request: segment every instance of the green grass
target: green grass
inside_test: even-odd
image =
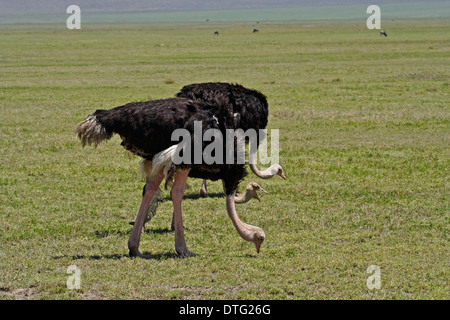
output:
[[[11,25],[0,29],[0,144],[2,148],[0,174],[0,298],[5,299],[442,299],[449,298],[449,149],[449,21],[437,20],[407,20],[383,25],[390,35],[386,38],[366,29],[364,21],[260,23],[260,34],[251,34],[251,23],[189,24],[85,24],[79,32],[56,25],[23,26]],[[237,82],[266,93],[270,106],[269,129],[280,129],[280,161],[289,179],[259,180],[251,173],[244,183],[255,180],[267,190],[260,203],[253,202],[236,207],[242,220],[265,229],[267,238],[258,256],[253,245],[241,240],[227,216],[220,183],[209,183],[210,198],[196,199],[202,181],[190,179],[183,205],[187,247],[200,256],[181,260],[174,256],[174,235],[169,229],[172,209],[167,190],[157,214],[142,237],[140,248],[150,259],[129,259],[127,242],[140,201],[143,181],[139,176],[139,158],[129,156],[119,144],[118,136],[96,148],[82,148],[73,131],[77,123],[98,108],[110,108],[132,101],[171,97],[185,84],[205,81]],[[81,268],[81,290],[68,290],[66,269],[74,263]],[[381,289],[370,291],[366,286],[369,265],[381,267]]]

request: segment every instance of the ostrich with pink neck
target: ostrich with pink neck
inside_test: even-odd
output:
[[[182,128],[188,131],[191,136],[191,148],[194,141],[194,125],[196,121],[200,121],[202,125],[202,133],[210,129],[217,129],[224,135],[232,120],[226,112],[217,113],[214,105],[184,98],[173,98],[152,101],[134,102],[108,110],[97,110],[77,125],[76,132],[83,145],[90,144],[97,146],[100,142],[110,139],[115,133],[121,137],[123,147],[133,153],[145,159],[152,168],[147,177],[140,207],[128,242],[129,254],[134,257],[142,255],[139,249],[140,239],[147,212],[163,180],[166,180],[165,187],[171,185],[171,197],[173,204],[173,210],[175,233],[175,251],[181,257],[188,257],[196,255],[187,248],[185,240],[181,206],[188,177],[215,180],[222,180],[225,193],[227,213],[238,233],[244,240],[254,243],[258,253],[265,238],[265,233],[261,228],[244,223],[239,219],[235,207],[235,195],[239,184],[247,174],[245,165],[238,163],[236,150],[234,154],[234,162],[230,164],[218,163],[211,164],[190,162],[177,164],[172,161],[179,147],[171,138],[173,131]],[[202,150],[209,144],[202,142]]]

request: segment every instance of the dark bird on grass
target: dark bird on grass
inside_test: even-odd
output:
[[[257,29],[253,29],[253,33],[258,33],[260,31]]]
[[[183,97],[205,102],[216,106],[215,113],[228,112],[233,119],[233,129],[242,129],[245,131],[249,129],[255,129],[258,136],[257,143],[260,142],[259,130],[266,128],[268,121],[268,103],[265,95],[258,91],[246,88],[238,84],[234,84],[217,82],[211,83],[201,83],[184,86],[177,95],[177,97]],[[284,172],[280,164],[273,164],[264,171],[260,171],[255,164],[248,164],[254,174],[263,179],[268,179],[277,174],[285,180]],[[207,189],[206,180],[204,180],[200,192],[201,196],[207,196]],[[221,102],[217,105],[215,101]]]
[[[219,33],[220,32],[216,31],[215,30],[214,35],[219,35]]]
[[[143,158],[143,167],[147,173],[146,183],[144,188],[142,201],[128,242],[129,256],[141,256],[139,249],[140,238],[147,212],[164,178],[166,187],[170,185],[175,229],[175,250],[180,257],[187,257],[196,255],[189,251],[185,242],[181,205],[185,189],[187,177],[215,180],[222,180],[226,199],[226,206],[228,214],[238,233],[243,239],[254,243],[258,253],[265,238],[264,232],[261,228],[244,223],[239,219],[235,207],[235,196],[238,185],[247,174],[244,164],[238,164],[236,150],[234,154],[234,163],[225,164],[206,164],[203,158],[201,163],[197,164],[193,161],[189,164],[184,163],[175,164],[173,160],[179,143],[170,139],[175,129],[185,129],[191,136],[191,147],[194,147],[195,134],[195,122],[200,121],[202,133],[209,129],[216,129],[225,135],[226,128],[231,128],[234,119],[228,115],[228,107],[222,107],[219,100],[212,104],[184,98],[173,98],[160,100],[141,102],[134,102],[108,110],[97,110],[83,121],[77,125],[76,131],[83,145],[92,144],[96,146],[101,142],[110,139],[116,132],[121,138],[123,147],[133,153]],[[202,150],[210,143],[202,141]]]
[[[380,35],[385,35],[383,36],[387,37],[387,33],[383,30],[381,30],[380,33]]]

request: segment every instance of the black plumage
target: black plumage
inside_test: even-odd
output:
[[[209,83],[201,83],[184,86],[176,96],[204,102],[211,104],[217,108],[214,112],[225,112],[221,109],[225,108],[233,120],[233,129],[239,128],[244,130],[253,129],[257,130],[266,128],[268,121],[268,104],[265,95],[258,91],[246,88],[238,84],[215,82]]]
[[[122,141],[121,145],[131,152],[151,161],[155,155],[178,143],[178,141],[172,141],[171,137],[174,130],[179,129],[187,129],[191,134],[191,150],[195,150],[193,137],[195,120],[201,122],[202,128],[202,134],[209,129],[218,129],[225,138],[225,130],[232,127],[233,120],[227,106],[223,106],[220,100],[208,103],[193,100],[186,98],[171,98],[152,101],[134,102],[108,110],[97,110],[83,122],[78,125],[77,130],[78,135],[84,144],[97,144],[104,140],[108,139],[115,133],[121,136]],[[194,155],[192,151],[190,164],[180,164],[174,167],[173,171],[179,168],[190,168],[189,177],[213,180],[223,179],[225,183],[225,191],[229,193],[233,192],[239,183],[246,175],[246,170],[243,164],[232,163],[227,165],[224,158],[223,164],[194,164]],[[202,150],[212,142],[202,141]],[[226,155],[226,150],[223,150],[223,155]]]

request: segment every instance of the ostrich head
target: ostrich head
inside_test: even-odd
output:
[[[260,248],[265,238],[265,235],[264,231],[260,228],[256,226],[253,234],[253,238],[252,241],[255,245],[258,254],[260,252]]]
[[[283,169],[280,165],[276,165],[277,170],[278,169],[276,174],[280,176],[281,178],[286,179],[286,175],[285,177]]]
[[[253,198],[259,201],[261,201],[256,191],[260,191],[266,193],[267,193],[267,191],[263,189],[260,185],[255,182],[250,182],[247,186],[245,192],[249,194],[250,198]]]
[[[260,185],[255,182],[250,182],[246,187],[243,193],[240,194],[235,196],[235,203],[240,203],[240,204],[248,202],[252,199],[257,199],[255,200],[261,201],[257,193],[257,191],[261,191],[265,193],[267,193]]]

